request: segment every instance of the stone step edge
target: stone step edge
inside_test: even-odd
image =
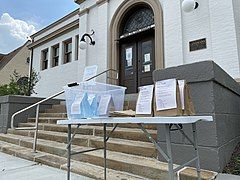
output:
[[[132,128],[123,128],[119,127],[112,133],[111,138],[126,139],[140,141],[149,142],[148,138],[146,136],[140,129]],[[103,135],[103,128],[101,127],[84,125],[80,127],[78,132],[76,133],[79,134],[84,134],[102,137]],[[43,130],[59,132],[67,132],[67,125],[60,125],[45,123],[39,123],[39,130]],[[19,123],[19,127],[32,127],[36,125],[33,123]],[[152,134],[153,138],[156,139],[157,137],[157,130],[148,130],[149,133]],[[109,133],[113,128],[114,127],[107,127],[107,133]],[[72,126],[72,131],[75,131],[76,127],[75,125],[73,128]]]
[[[40,114],[39,112],[39,117],[57,117],[62,118],[60,117],[64,118],[62,117],[66,118],[67,117],[67,113],[49,113],[41,112]]]
[[[121,127],[117,127],[115,131],[131,131],[137,133],[144,133],[140,130],[142,129],[136,128],[131,128]],[[84,129],[90,129],[101,130],[102,132],[103,128],[102,126],[101,126],[84,125],[83,125],[79,127],[79,129],[83,128]],[[46,123],[39,123],[39,127],[40,126],[42,125],[47,126],[64,127],[67,128],[67,125],[62,125]],[[35,123],[32,123],[29,122],[25,123],[19,123],[19,127],[24,127],[24,125],[31,127],[31,126],[35,126]],[[157,132],[157,130],[148,129],[148,132],[151,134],[156,134]],[[108,126],[107,129],[107,131],[111,130],[114,128],[110,126]],[[75,126],[73,126],[72,129],[75,129]]]
[[[156,160],[156,159],[144,157],[111,151],[107,150],[107,157],[110,168],[111,169],[119,171],[128,171],[128,167],[133,167],[132,172],[128,172],[128,173],[142,176],[146,176],[146,178],[155,178],[161,176],[162,178],[167,177],[167,163],[161,162]],[[46,153],[48,153],[59,156],[65,156],[67,151],[65,143],[60,143],[48,140],[38,140],[38,144],[37,149],[42,151],[42,150]],[[85,153],[80,156],[74,156],[75,160],[79,161],[83,160],[86,163],[91,163],[89,164],[96,163],[93,165],[101,166],[103,161],[103,150],[99,150],[97,151]],[[33,138],[23,136],[11,135],[0,135],[1,141],[11,142],[22,147],[29,148],[33,146]],[[73,145],[71,151],[76,152],[80,150],[88,150],[89,148]],[[149,170],[149,175],[146,174]],[[140,172],[139,169],[143,169]],[[141,172],[145,170],[147,172]]]
[[[189,179],[197,179],[196,174],[196,170],[194,168],[190,167],[186,167],[184,170],[179,173],[179,174],[181,178],[181,180],[184,180],[185,178],[187,179],[191,178]],[[217,173],[212,171],[204,170],[202,170],[202,175],[204,172],[204,175],[202,176],[202,180],[204,180],[207,179],[205,180],[215,179],[215,178],[217,175]],[[205,174],[206,177],[204,177]]]
[[[55,115],[49,116],[48,116],[43,115],[42,117],[40,113],[39,119],[39,123],[43,123],[56,124],[56,121],[59,120],[68,120],[66,116],[62,115],[60,116],[62,117],[58,116],[53,116]],[[139,129],[139,127],[138,126],[133,124],[132,126],[130,123],[126,123],[128,124],[119,124],[118,127],[125,128]],[[148,125],[144,125],[146,129],[153,130],[157,130],[157,125],[153,124],[146,124]],[[33,117],[29,117],[31,118],[28,118],[27,122],[30,123],[34,123],[36,119]],[[109,126],[107,127],[112,127],[115,125],[112,123],[107,125]],[[97,124],[93,124],[90,126],[102,126],[98,124]],[[43,113],[46,114],[59,114],[57,113]]]
[[[19,146],[4,142],[3,144],[0,140],[0,151],[4,153],[28,160],[50,166],[60,169],[67,170],[67,159],[65,158],[50,154],[41,152],[33,153],[31,149],[23,147],[19,148]],[[94,165],[73,160],[71,160],[71,172],[91,178],[98,179],[103,179],[103,168],[99,166]],[[145,178],[135,175],[119,171],[108,169],[108,173],[110,179],[115,177],[119,179],[130,179],[135,180],[139,179],[143,179]],[[52,159],[54,159],[58,160],[57,162],[53,162]],[[85,170],[79,168],[84,166]],[[91,172],[94,171],[94,173]]]
[[[132,140],[120,139],[114,138],[110,138],[108,142],[107,141],[107,146],[108,150],[130,154],[146,157],[155,158],[157,157],[157,153],[155,148],[153,144],[149,142],[136,141]],[[102,147],[103,143],[103,138],[99,136],[85,135],[77,134],[75,135],[75,139],[73,142],[74,145],[78,145],[86,147],[97,148]],[[41,139],[50,140],[62,143],[66,143],[67,141],[67,133],[56,132],[54,131],[47,131],[39,130],[38,135],[38,139]],[[32,129],[31,131],[25,130],[20,131],[9,129],[7,134],[11,134],[18,135],[32,137],[34,136],[34,132]]]
[[[138,147],[154,148],[154,146],[151,142],[139,141],[124,139],[116,138],[112,138],[110,137],[109,141],[113,143],[117,143],[120,141],[125,142],[130,144],[128,145],[135,145],[132,143],[136,143]],[[96,136],[84,134],[77,134],[76,133],[75,138],[80,138],[88,140],[101,141],[101,142],[103,141],[103,137],[101,136]],[[65,132],[50,131],[44,130],[38,130],[38,133],[40,133],[48,135],[61,136],[65,138],[67,138],[67,133]],[[31,134],[35,132],[34,130],[21,130],[8,129],[8,133],[11,134],[16,134],[24,136],[27,136],[22,134],[27,134],[28,137],[30,132]],[[13,133],[15,132],[26,132],[24,133]],[[120,144],[122,144],[123,143],[118,143]],[[32,136],[33,135],[29,136],[32,137]],[[137,144],[138,143],[140,144]]]

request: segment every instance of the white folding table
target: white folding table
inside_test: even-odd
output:
[[[71,156],[76,154],[88,152],[101,149],[104,149],[104,179],[106,180],[107,174],[106,167],[107,169],[106,152],[107,142],[113,132],[117,128],[118,124],[123,124],[130,123],[137,124],[144,133],[148,139],[152,142],[159,153],[165,158],[168,163],[168,180],[174,180],[174,174],[183,168],[191,163],[196,162],[197,175],[199,180],[201,179],[198,146],[197,134],[196,129],[196,123],[199,121],[213,121],[212,116],[189,116],[167,117],[159,117],[119,117],[97,118],[84,119],[72,120],[61,120],[57,121],[57,124],[62,125],[68,125],[68,129],[67,162],[67,180],[71,180],[70,179]],[[82,125],[86,125],[88,124],[102,124],[104,133],[103,138],[104,145],[103,148],[94,148],[89,150],[78,152],[71,153],[71,145],[78,128]],[[195,151],[195,157],[192,159],[174,169],[173,164],[170,133],[173,130],[179,130],[186,139],[192,144]],[[167,152],[164,152],[157,141],[154,140],[151,135],[144,127],[144,124],[152,124],[161,125],[159,124],[165,125]],[[186,134],[182,128],[183,124],[192,124],[193,140]],[[115,124],[111,132],[107,136],[106,131],[107,124]],[[77,129],[71,134],[71,125],[77,125]],[[175,129],[171,128],[175,127]]]

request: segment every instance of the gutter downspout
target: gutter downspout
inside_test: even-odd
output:
[[[28,96],[31,96],[31,82],[33,67],[33,61],[32,63],[33,59],[33,48],[30,48],[31,52],[30,63],[29,78],[28,92]],[[35,41],[32,39],[31,42],[32,43]]]

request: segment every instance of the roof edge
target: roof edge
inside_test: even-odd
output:
[[[16,56],[26,45],[27,47],[27,44],[31,41],[27,41],[21,46],[20,46],[7,54],[2,57],[0,61],[0,70],[1,70]]]
[[[86,0],[74,0],[75,3],[79,4],[79,5],[85,1]]]
[[[65,16],[49,25],[35,33],[30,36],[32,39],[37,36],[56,26],[61,23],[70,18],[76,15],[78,15],[79,12],[79,8],[77,8],[77,9],[73,11]]]

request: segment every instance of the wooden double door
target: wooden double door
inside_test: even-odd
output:
[[[155,66],[154,35],[155,34],[151,33],[149,34],[131,38],[131,39],[121,41],[120,44],[120,66],[119,64],[120,70],[120,85],[127,87],[127,91],[126,92],[127,94],[136,93],[138,92],[138,87],[145,85],[153,84],[152,74],[153,70],[154,72]]]

